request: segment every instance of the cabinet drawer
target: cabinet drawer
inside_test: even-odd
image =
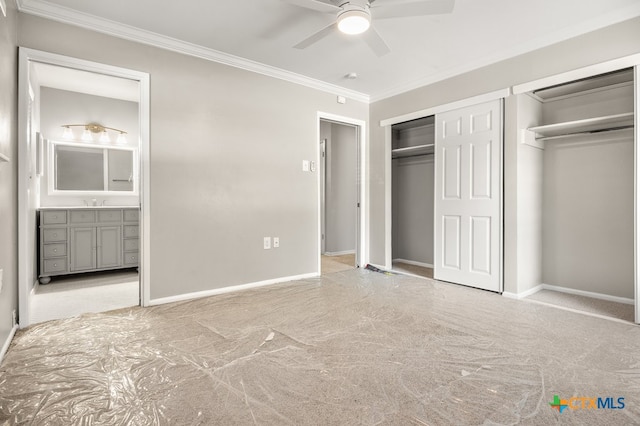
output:
[[[127,265],[138,265],[139,261],[139,256],[138,252],[129,252],[124,254],[124,264]]]
[[[122,218],[122,212],[119,210],[105,210],[103,211],[98,211],[98,222],[103,223],[117,222],[121,222]]]
[[[137,239],[125,239],[124,242],[124,251],[138,251],[139,249],[139,240]]]
[[[70,211],[70,223],[94,223],[96,220],[96,211],[92,210],[88,211]]]
[[[139,227],[136,225],[125,225],[124,228],[124,237],[127,238],[137,238],[139,234]]]
[[[42,224],[46,225],[55,224],[67,224],[67,211],[44,211],[40,214],[42,214]]]
[[[139,210],[135,209],[131,209],[127,210],[124,210],[124,221],[127,222],[138,222],[139,220]]]
[[[43,243],[56,242],[62,242],[67,240],[67,228],[51,228],[43,230]]]
[[[40,273],[45,274],[59,272],[63,272],[67,271],[67,259],[65,256],[64,258],[45,260],[44,263],[44,270]]]
[[[67,252],[67,246],[65,242],[60,244],[47,244],[43,245],[43,250],[44,258],[51,258],[55,257],[66,256]]]

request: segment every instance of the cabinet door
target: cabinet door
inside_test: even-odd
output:
[[[122,262],[121,249],[121,226],[110,226],[108,227],[98,227],[97,230],[98,237],[97,258],[97,268],[108,268],[121,266]]]
[[[96,265],[96,228],[92,227],[83,228],[77,227],[79,228],[71,228],[70,252],[71,256],[71,271],[82,271],[95,269]]]

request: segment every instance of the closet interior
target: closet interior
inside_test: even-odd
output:
[[[541,228],[541,237],[528,240],[532,254],[538,252],[540,271],[533,271],[541,281],[543,290],[528,297],[551,303],[592,306],[584,309],[595,309],[595,313],[633,321],[634,283],[634,74],[631,68],[533,91],[518,97],[519,122],[524,123],[519,141],[539,151],[519,157],[518,167],[525,167],[529,178],[539,180],[539,192],[522,195],[525,204],[539,210],[530,214],[531,225]]]
[[[431,116],[397,124],[392,126],[392,250],[393,270],[433,278],[434,222],[434,164],[435,116]]]

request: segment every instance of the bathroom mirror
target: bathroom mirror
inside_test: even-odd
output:
[[[107,192],[118,193],[135,193],[137,188],[136,180],[136,151],[131,148],[104,146],[94,146],[50,141],[48,149],[49,159],[49,186],[52,193],[66,192],[101,193]]]

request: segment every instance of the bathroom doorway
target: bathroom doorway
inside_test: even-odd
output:
[[[19,327],[49,320],[145,304],[149,300],[148,227],[148,192],[149,76],[144,73],[20,47],[19,94],[19,144],[18,187],[19,243]]]

